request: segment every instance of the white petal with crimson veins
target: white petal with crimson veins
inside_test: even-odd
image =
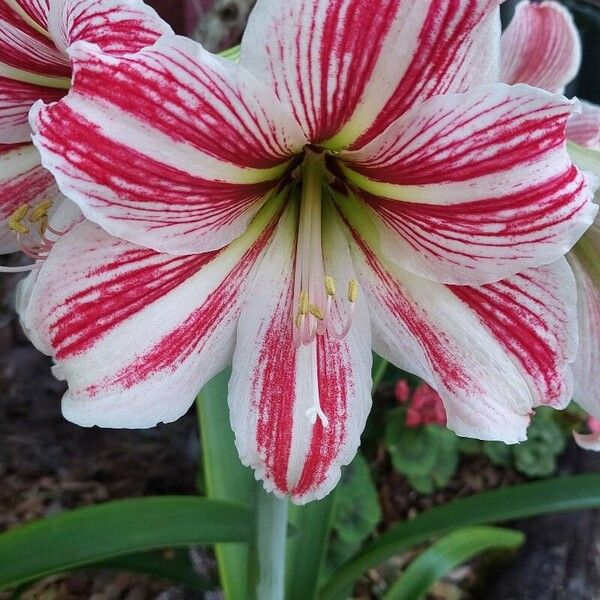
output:
[[[573,109],[573,104],[562,97],[529,87],[498,85],[482,87],[463,95],[448,95],[433,99],[407,113],[377,139],[360,151],[341,154],[347,165],[342,167],[349,180],[367,192],[360,194],[375,214],[385,252],[402,267],[422,276],[446,283],[478,284],[496,281],[525,269],[557,260],[567,252],[592,222],[598,208],[591,202],[598,182],[584,176],[572,163],[565,146],[565,124]]]
[[[34,141],[42,154],[44,165],[55,175],[60,188],[80,206],[86,215],[112,234],[159,251],[181,254],[206,251],[222,247],[240,234],[287,169],[290,158],[306,144],[299,127],[267,89],[237,65],[208,53],[191,40],[166,35],[155,46],[123,59],[106,56],[83,42],[74,46],[75,69],[73,89],[64,100],[53,106],[35,106],[31,113]]]
[[[159,17],[155,10],[140,0],[53,0],[50,10],[48,27],[53,40],[59,49],[67,54],[71,45],[78,41],[85,41],[96,45],[109,54],[123,54],[137,51],[154,43],[162,34],[173,33],[171,27]]]
[[[564,260],[555,265],[531,270],[507,280],[481,287],[453,287],[431,282],[400,270],[376,255],[364,242],[357,238],[355,264],[361,285],[367,295],[374,339],[374,350],[395,364],[423,378],[441,394],[448,416],[448,426],[460,435],[514,443],[524,440],[532,407],[545,403],[562,409],[569,401],[572,393],[571,365],[576,351],[577,323],[571,300],[575,292],[573,278]]]
[[[245,285],[270,236],[272,214],[267,211],[249,232],[222,251],[180,257],[156,253],[110,236],[88,221],[81,223],[57,242],[41,269],[22,319],[37,347],[50,349],[70,387],[63,400],[63,413],[70,420],[84,426],[97,425],[118,428],[144,428],[179,418],[190,406],[203,384],[225,367],[231,359],[237,321],[244,296]]]
[[[502,36],[501,46],[502,54],[502,81],[510,84],[524,83],[554,92],[562,91],[577,75],[581,62],[581,39],[570,12],[558,2],[546,1],[541,3],[525,0],[518,5],[513,19]]]
[[[31,130],[28,120],[28,114],[32,105],[41,98],[47,103],[58,101],[64,94],[64,90],[53,89],[0,77],[0,144],[7,144],[29,142],[31,137]]]
[[[295,215],[291,209],[281,223],[257,275],[240,320],[229,393],[230,412],[238,450],[243,463],[255,469],[269,491],[290,496],[293,502],[300,504],[326,496],[339,480],[341,466],[349,463],[355,455],[370,407],[371,359],[369,322],[364,299],[359,298],[350,332],[341,342],[327,334],[319,335],[309,346],[296,346],[294,331],[294,279]],[[323,236],[329,243],[331,262],[325,259],[328,272],[341,281],[354,277],[346,242],[337,225]],[[336,324],[339,330],[344,327],[341,322]],[[319,410],[323,416],[314,418]]]
[[[69,60],[57,50],[52,41],[35,30],[22,19],[4,2],[0,2],[0,67],[7,65],[21,71],[48,76],[69,78],[70,74]]]
[[[488,82],[499,60],[497,49],[489,40],[490,36],[501,36],[496,16],[490,18],[500,2],[493,0],[428,0],[417,2],[410,0],[258,0],[242,41],[241,63],[269,84],[281,100],[289,105],[311,141],[318,142],[336,138],[332,145],[339,147],[353,143],[362,135],[363,142],[376,136],[409,107],[439,93],[466,90],[475,80],[477,84]],[[485,20],[485,28],[476,29]],[[473,43],[473,36],[478,36],[478,43]]]

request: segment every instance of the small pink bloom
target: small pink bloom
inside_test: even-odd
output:
[[[447,422],[446,412],[440,395],[430,386],[423,382],[416,390],[413,396],[406,418],[406,426],[411,427],[433,424],[445,426]]]
[[[408,383],[405,379],[401,379],[396,383],[395,390],[395,396],[398,402],[403,403],[407,403],[410,398],[410,388]]]
[[[600,433],[600,419],[590,416],[587,421],[587,425],[591,433]]]
[[[573,434],[576,443],[583,449],[594,451],[600,451],[600,420],[594,417],[590,416],[587,421],[587,426],[590,432],[588,434],[575,432]]]

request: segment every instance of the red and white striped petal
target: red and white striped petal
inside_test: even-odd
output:
[[[582,146],[596,150],[600,150],[600,106],[585,101],[581,101],[581,105],[582,109],[581,113],[572,115],[567,124],[567,138],[571,141]]]
[[[3,0],[6,4],[12,7],[14,11],[18,14],[32,26],[40,31],[48,31],[48,16],[50,8],[50,4],[49,0]]]
[[[54,174],[60,188],[81,207],[85,215],[113,235],[164,252],[182,254],[208,251],[220,248],[242,233],[260,206],[289,167],[289,159],[306,144],[300,128],[267,88],[236,64],[209,53],[190,39],[166,35],[155,45],[123,60],[111,57],[82,42],[74,46],[74,85],[68,96],[53,106],[34,105],[30,119],[35,133],[34,142],[41,152],[44,165]]]
[[[341,466],[349,463],[355,455],[370,407],[371,342],[368,316],[364,300],[359,297],[351,330],[346,338],[339,342],[326,333],[309,346],[296,347],[294,340],[294,261],[297,215],[290,209],[282,221],[257,275],[240,320],[229,392],[230,412],[238,450],[243,463],[255,469],[257,478],[263,479],[266,490],[290,497],[293,502],[300,504],[325,497],[339,480]],[[340,282],[354,277],[347,242],[339,230],[332,229],[326,236],[331,249],[328,267]],[[325,416],[311,421],[319,406]],[[339,330],[344,326],[336,322]]]
[[[575,401],[596,418],[600,418],[600,258],[600,221],[597,221],[588,231],[568,257],[572,269],[577,283],[579,322],[580,330],[579,349],[574,367],[575,381]]]
[[[147,428],[162,422],[171,422],[186,412],[204,383],[224,368],[231,361],[237,321],[245,295],[246,285],[272,234],[274,211],[270,209],[261,213],[252,229],[225,249],[209,253],[183,256],[161,254],[110,236],[93,223],[85,220],[58,241],[43,265],[21,318],[38,349],[51,350],[60,374],[67,380],[69,388],[63,399],[63,412],[66,418],[80,425],[119,428]]]
[[[565,145],[565,124],[573,109],[573,103],[562,97],[522,85],[512,86],[498,84],[482,87],[466,94],[437,97],[408,112],[376,140],[362,150],[341,155],[346,162],[342,169],[349,180],[364,191],[361,195],[375,214],[384,250],[397,264],[415,273],[441,282],[474,285],[496,281],[528,268],[555,261],[565,254],[593,221],[598,208],[591,202],[598,183],[593,176],[587,177],[573,166]]]
[[[580,36],[570,12],[559,3],[554,1],[534,2],[523,0],[517,7],[512,21],[502,36],[501,46],[502,54],[502,81],[511,84],[524,83],[554,92],[562,91],[576,76],[581,64],[582,53]]]
[[[32,144],[0,144],[0,254],[11,252],[17,249],[14,234],[7,228],[7,221],[14,211],[23,204],[34,204],[42,200],[58,200],[60,195],[51,174],[41,167],[39,154]]]
[[[70,68],[68,59],[58,51],[50,39],[37,31],[21,18],[12,8],[4,2],[0,2],[0,75],[23,81],[27,81],[42,85],[47,84],[55,87],[68,86],[68,79],[70,75]]]
[[[504,281],[480,287],[447,286],[426,280],[396,268],[379,257],[360,239],[355,254],[355,264],[361,285],[367,296],[374,340],[374,350],[395,364],[422,377],[441,394],[448,417],[448,427],[463,436],[514,443],[524,440],[532,408],[542,404],[564,409],[571,399],[573,384],[570,364],[575,357],[577,338],[577,322],[574,304],[575,284],[569,268],[564,259],[552,265],[529,270]]]
[[[241,63],[270,85],[281,100],[289,105],[311,142],[325,142],[332,148],[347,147],[361,137],[361,144],[377,136],[410,107],[436,94],[465,90],[474,82],[479,84],[497,80],[499,64],[499,42],[499,22],[496,10],[500,0],[293,0],[259,0],[250,18],[242,43]]]
[[[160,18],[154,9],[147,5],[141,0],[53,0],[50,10],[48,28],[56,47],[66,53],[71,45],[78,41],[85,41],[97,45],[106,53],[117,55],[134,52],[151,45],[162,35],[172,33],[171,27]]]
[[[0,144],[10,144],[22,142],[29,142],[31,137],[31,129],[28,122],[28,113],[34,102],[42,98],[47,103],[57,101],[65,94],[64,90],[44,87],[0,77]]]

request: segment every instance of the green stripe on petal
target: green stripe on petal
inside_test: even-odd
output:
[[[4,2],[12,8],[27,24],[39,33],[48,38],[52,39],[48,31],[41,26],[20,6],[16,0],[4,0]]]
[[[0,63],[0,76],[17,81],[42,86],[68,90],[71,86],[71,82],[69,78],[47,76],[19,69],[3,63]]]
[[[365,191],[371,194],[394,200],[410,202],[416,203],[421,202],[426,202],[431,197],[427,195],[427,189],[421,186],[409,185],[399,185],[375,181],[363,175],[357,173],[340,162],[339,167],[348,181]]]

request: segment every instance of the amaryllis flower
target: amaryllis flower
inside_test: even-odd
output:
[[[551,91],[565,88],[577,74],[581,61],[581,44],[579,34],[568,11],[557,2],[545,2],[538,4],[526,1],[519,4],[514,18],[502,39],[502,71],[504,80],[508,83],[525,83],[546,88]],[[580,336],[578,356],[575,365],[575,400],[594,416],[600,417],[600,281],[600,218],[593,225],[568,255],[568,260],[573,270],[577,283]],[[567,136],[570,141],[585,147],[581,148],[570,145],[572,159],[583,169],[588,169],[600,175],[600,108],[588,102],[582,102],[582,111],[568,119]],[[585,447],[600,450],[600,435],[594,434],[588,437],[577,434],[576,439]]]
[[[89,219],[61,238],[41,267],[30,297],[21,306],[21,315],[37,346],[54,357],[70,388],[63,401],[64,415],[78,424],[114,427],[147,427],[182,416],[206,381],[233,362],[228,401],[240,457],[270,489],[301,503],[327,495],[355,453],[370,406],[371,349],[429,382],[442,395],[450,427],[462,435],[516,442],[524,439],[533,405],[565,406],[572,393],[571,363],[576,349],[575,283],[563,256],[593,220],[592,190],[565,150],[565,124],[576,103],[530,87],[498,84],[500,35],[497,0],[422,0],[258,0],[244,37],[239,65],[214,56],[189,39],[169,35],[136,54],[118,59],[85,42],[73,45],[74,86],[58,104],[37,104],[31,114],[35,143],[62,191],[74,200]]]
[[[30,254],[43,255],[46,243],[44,223],[49,211],[61,198],[52,175],[41,167],[38,153],[31,143],[31,130],[28,123],[29,110],[35,101],[54,102],[66,94],[71,82],[70,45],[80,40],[92,42],[110,54],[121,55],[152,44],[161,35],[171,31],[152,9],[137,0],[2,0],[0,4],[0,253],[12,252],[20,247]]]

